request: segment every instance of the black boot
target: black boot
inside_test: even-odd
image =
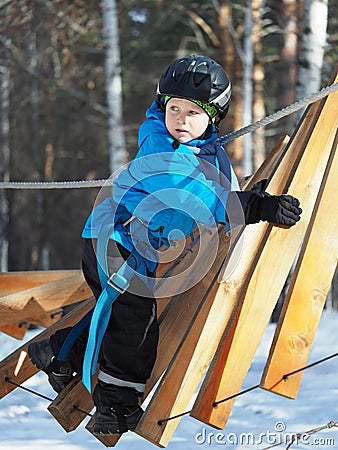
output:
[[[143,413],[142,409],[139,405],[139,393],[134,389],[108,384],[99,381],[94,390],[93,397],[94,403],[96,407],[96,412],[94,428],[94,434],[121,434],[129,430],[133,431],[136,427]]]
[[[70,382],[73,377],[73,372],[69,366],[65,361],[60,361],[56,359],[55,353],[52,348],[48,338],[42,341],[33,343],[28,346],[28,355],[34,365],[43,371],[48,375],[48,380],[53,389],[58,393]]]

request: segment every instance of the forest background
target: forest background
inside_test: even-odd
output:
[[[105,0],[101,2],[90,0],[3,0],[0,4],[0,181],[63,181],[105,179],[135,155],[137,148],[137,130],[145,115],[145,110],[154,98],[158,79],[165,67],[175,58],[189,54],[205,54],[215,59],[225,67],[233,86],[230,113],[220,129],[221,136],[274,112],[326,86],[337,61],[338,23],[338,0],[234,0],[171,1],[167,0]],[[0,189],[0,271],[80,268],[82,250],[81,231],[100,188],[28,190]],[[286,134],[292,135],[300,114],[294,114],[225,145],[239,178],[253,172],[280,138]],[[337,274],[329,299],[335,308],[338,301]]]

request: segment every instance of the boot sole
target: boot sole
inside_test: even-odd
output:
[[[38,342],[30,344],[28,347],[28,355],[33,364],[39,369],[43,369],[48,366],[51,362],[51,358],[49,354],[48,356],[49,360],[47,359],[46,350],[46,344],[42,345],[43,341],[42,342]],[[45,358],[42,357],[45,356]]]
[[[102,414],[98,413],[97,412],[96,419],[94,424],[93,435],[105,435],[122,434],[127,431],[134,431],[136,428],[138,423],[142,417],[143,411],[139,410],[136,414],[132,414],[128,416],[125,416],[127,430],[121,433],[119,430],[119,425],[118,420],[112,420],[112,418]]]

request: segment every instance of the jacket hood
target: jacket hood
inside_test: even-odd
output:
[[[173,144],[175,143],[175,139],[169,134],[167,129],[165,125],[165,114],[160,106],[157,101],[153,101],[152,103],[146,112],[146,120],[142,124],[139,129],[138,145],[140,147],[150,134],[159,134],[163,135]],[[191,147],[192,152],[194,148],[199,148],[205,146],[205,145],[214,141],[217,139],[217,135],[215,127],[212,123],[208,128],[207,139],[196,139],[180,145]],[[211,147],[208,151],[212,152]],[[197,150],[195,153],[199,153]]]

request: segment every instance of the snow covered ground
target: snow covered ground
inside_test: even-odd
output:
[[[282,442],[288,434],[308,431],[326,424],[331,421],[338,422],[338,358],[334,358],[310,369],[305,372],[297,400],[290,400],[259,389],[254,390],[238,398],[233,409],[232,414],[225,429],[221,432],[205,425],[187,416],[183,418],[168,448],[178,450],[225,448],[236,450],[263,449],[278,443],[283,443],[276,449],[285,449],[288,445]],[[0,401],[0,450],[45,450],[49,448],[56,450],[90,450],[106,448],[81,426],[74,432],[67,434],[47,411],[48,401],[32,395],[20,389],[16,389]],[[338,313],[325,311],[322,318],[311,353],[309,363],[338,352]],[[242,389],[253,386],[259,383],[274,329],[274,325],[269,325]],[[334,427],[310,436],[297,444],[292,445],[291,449],[331,449],[338,448],[338,428]],[[117,450],[135,449],[140,450],[156,449],[156,447],[137,435],[129,432],[117,444]],[[56,396],[46,381],[46,376],[41,372],[24,384],[50,397]],[[22,343],[0,333],[0,360]],[[29,331],[24,339],[30,339],[35,332]],[[260,442],[259,435],[263,436]]]

